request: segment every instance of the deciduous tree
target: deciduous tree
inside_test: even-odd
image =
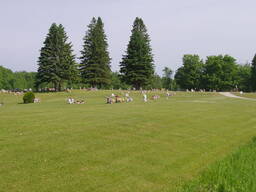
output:
[[[201,83],[203,72],[203,62],[198,55],[184,55],[183,60],[183,66],[178,69],[175,75],[175,79],[180,88],[185,89],[200,89],[201,87]]]

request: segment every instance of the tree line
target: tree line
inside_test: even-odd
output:
[[[170,90],[184,90],[188,89],[212,91],[214,90],[219,91],[241,90],[249,92],[256,90],[256,58],[255,56],[251,64],[240,65],[236,63],[234,58],[227,55],[211,56],[207,57],[205,62],[196,55],[184,55],[183,60],[183,64],[176,72],[174,76],[172,71],[169,67],[164,67],[162,76],[155,74],[153,74],[150,80],[148,88],[153,89],[160,89],[164,88]],[[13,90],[17,89],[20,90],[31,88],[35,90],[37,72],[13,72],[9,69],[0,66],[0,89]],[[110,72],[110,81],[109,88],[118,89],[127,89],[132,87],[122,81],[121,77],[119,72]],[[85,85],[79,81],[70,85],[64,83],[65,87],[79,88]],[[45,83],[44,87],[54,87],[54,85]]]
[[[9,69],[0,66],[0,89],[19,91],[20,90],[30,89],[36,90],[36,80],[37,72],[28,72],[24,71],[18,72],[14,72]],[[170,89],[172,86],[170,82],[175,82],[170,78],[160,77],[159,75],[155,74],[152,77],[152,78],[148,87],[148,88],[153,89],[159,89],[163,88]],[[122,82],[119,72],[110,72],[110,80],[109,89],[127,89],[132,88],[132,87]],[[85,84],[78,82],[71,85],[67,83],[63,83],[64,88],[69,88],[71,87],[77,89],[81,87],[85,87],[89,88],[90,87]],[[51,83],[44,83],[41,88],[51,88],[55,86]]]
[[[237,64],[236,59],[228,55],[208,56],[204,62],[198,55],[184,55],[183,60],[183,64],[176,72],[175,76],[175,80],[180,89],[191,89],[198,90],[203,89],[209,91],[213,90],[220,91],[240,90],[247,91],[255,91],[256,89],[255,82],[256,84],[256,55],[253,60],[252,64],[248,64],[242,65]]]
[[[109,54],[107,37],[104,30],[104,24],[101,18],[97,18],[93,18],[88,26],[83,39],[83,44],[79,57],[75,56],[72,47],[72,43],[68,41],[68,37],[64,27],[60,24],[53,23],[50,27],[43,44],[38,61],[38,69],[37,73],[18,72],[13,72],[2,67],[0,69],[0,88],[4,89],[27,88],[33,88],[38,89],[48,87],[52,87],[57,91],[63,90],[64,88],[95,87],[103,89],[114,89],[141,88],[146,89],[163,88],[171,90],[199,89],[220,91],[229,90],[256,91],[256,55],[251,64],[239,65],[234,58],[228,55],[208,56],[204,62],[198,55],[184,55],[183,60],[183,65],[178,69],[173,78],[173,71],[167,67],[164,68],[162,77],[156,74],[154,68],[155,68],[150,39],[145,25],[142,19],[137,17],[134,22],[132,27],[130,39],[119,66],[120,70],[117,72],[111,72],[111,59]]]
[[[0,89],[11,90],[16,90],[14,89],[22,90],[32,88],[34,88],[36,72],[27,72],[23,71],[19,72],[13,72],[9,69],[0,66]]]

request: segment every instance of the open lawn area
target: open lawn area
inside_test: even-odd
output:
[[[234,92],[236,93],[232,93],[234,94],[241,97],[251,98],[256,99],[256,93],[245,93],[241,94],[238,92]]]
[[[256,135],[256,101],[245,100],[225,97],[216,93],[190,93],[180,92],[166,100],[164,92],[158,94],[162,97],[155,101],[143,102],[142,95],[138,92],[131,92],[130,96],[134,98],[134,102],[128,103],[105,104],[105,97],[113,93],[110,91],[74,91],[70,93],[44,93],[35,96],[41,99],[41,103],[33,104],[22,104],[22,96],[16,96],[8,94],[0,94],[0,101],[5,103],[0,109],[0,191],[9,192],[28,192],[32,191],[43,192],[145,192],[175,191],[176,186],[197,176],[207,167],[216,161],[220,160]],[[85,99],[86,103],[81,105],[75,104],[70,105],[65,102],[69,95],[77,99]],[[112,91],[120,95],[121,91]],[[149,96],[154,94],[149,92]]]

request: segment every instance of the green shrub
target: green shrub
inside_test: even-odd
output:
[[[23,98],[23,102],[26,103],[34,103],[35,96],[33,92],[28,92],[24,94]]]

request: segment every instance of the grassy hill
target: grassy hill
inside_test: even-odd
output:
[[[35,94],[43,101],[38,104],[20,104],[23,97],[6,94],[0,94],[0,101],[5,103],[0,109],[0,191],[22,192],[35,191],[67,192],[102,191],[110,192],[115,191],[130,192],[139,191],[155,192],[164,191],[173,191],[177,185],[198,175],[211,164],[221,159],[239,146],[247,142],[256,132],[256,102],[229,98],[213,93],[188,93],[180,92],[167,100],[163,93],[159,93],[162,97],[156,101],[142,102],[142,96],[138,91],[130,94],[135,100],[131,103],[105,104],[105,96],[111,95],[112,91],[74,91],[70,93],[49,93]],[[86,100],[86,104],[80,105],[75,104],[70,105],[65,102],[68,96]],[[113,93],[122,94],[119,90]]]

